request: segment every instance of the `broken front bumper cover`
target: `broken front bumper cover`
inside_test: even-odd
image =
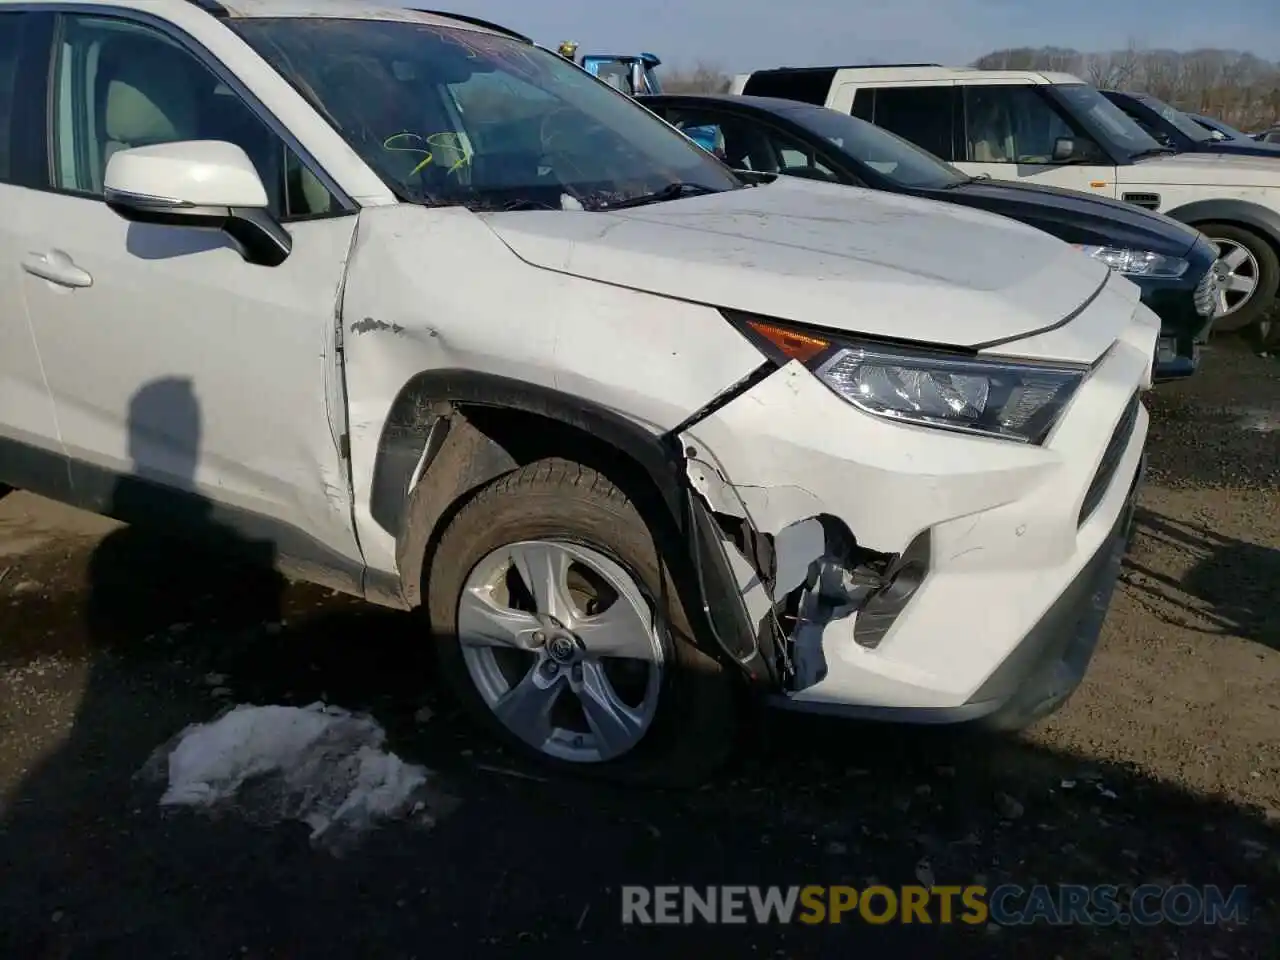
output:
[[[902,425],[860,412],[794,363],[785,365],[679,433],[690,486],[714,517],[751,628],[740,638],[763,651],[769,638],[782,653],[773,698],[794,709],[911,723],[950,723],[990,716],[1025,694],[1033,714],[1050,711],[1074,689],[1089,660],[1118,573],[1108,548],[1132,507],[1131,481],[1138,475],[1149,419],[1136,394],[1149,385],[1157,328],[1154,317],[1141,312],[1097,363],[1048,440],[1042,445],[1019,444]]]
[[[804,711],[925,724],[949,724],[971,722],[1006,713],[1018,718],[1017,727],[1055,712],[1072,694],[1083,679],[1094,654],[1130,540],[1138,490],[1145,473],[1146,459],[1143,455],[1121,509],[1106,537],[1062,594],[969,700],[959,706],[906,709],[863,707],[857,705],[801,701],[781,694],[769,699],[775,705]]]

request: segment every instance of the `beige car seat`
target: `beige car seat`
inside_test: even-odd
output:
[[[1017,155],[1011,122],[1006,111],[996,102],[979,100],[974,106],[975,117],[970,126],[970,155],[973,162],[1010,162]]]
[[[99,90],[102,105],[100,131],[103,170],[112,155],[122,149],[199,138],[199,86],[190,55],[168,44],[153,38],[122,38],[109,43],[104,53]]]
[[[103,170],[110,157],[121,149],[191,139],[218,138],[218,133],[202,125],[201,106],[206,96],[213,96],[213,79],[185,51],[155,38],[130,37],[114,40],[106,47],[101,75],[106,82],[98,87],[102,94],[102,123],[98,126],[104,138],[101,151]],[[330,212],[332,198],[316,176],[305,167],[300,170],[297,185],[302,195],[294,213],[319,214]],[[267,173],[263,178],[269,197],[278,194],[278,180]],[[261,151],[253,150],[249,158],[260,164],[270,158],[253,156]],[[252,143],[241,143],[248,150]],[[228,133],[230,139],[241,138]]]

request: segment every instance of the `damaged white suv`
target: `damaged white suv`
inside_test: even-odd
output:
[[[1057,707],[1083,676],[1113,587],[1141,464],[1158,323],[1128,281],[1064,243],[1015,222],[949,205],[789,178],[751,186],[642,107],[527,39],[471,20],[335,0],[77,0],[0,4],[0,72],[6,77],[0,248],[14,269],[0,274],[0,480],[105,513],[267,552],[287,571],[389,605],[425,611],[446,673],[465,701],[512,744],[551,763],[636,780],[677,780],[705,773],[729,748],[739,685],[789,706],[911,722],[981,721],[1016,728]]]

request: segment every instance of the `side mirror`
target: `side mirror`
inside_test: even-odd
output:
[[[263,184],[252,163],[241,147],[222,141],[180,141],[121,150],[110,156],[104,175],[104,200],[109,208],[130,222],[222,231],[236,243],[245,261],[264,266],[279,266],[291,252],[291,236],[268,210],[269,201]]]
[[[1061,137],[1055,139],[1052,157],[1052,162],[1061,163],[1082,162],[1086,163],[1101,162],[1102,156],[1100,149],[1095,142],[1088,138]]]
[[[1157,142],[1163,146],[1170,146],[1172,141],[1171,137],[1168,133],[1161,131],[1153,131],[1152,136]]]
[[[1077,146],[1076,141],[1072,138],[1064,137],[1060,137],[1055,139],[1052,155],[1053,162],[1066,162],[1077,158]]]

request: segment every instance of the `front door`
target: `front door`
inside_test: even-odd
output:
[[[1117,196],[1116,167],[1095,142],[1031,83],[992,83],[960,85],[963,99],[963,136],[960,140],[963,154],[957,157],[956,166],[972,175],[987,175],[995,179],[1041,183],[1112,198]],[[1063,138],[1073,140],[1088,161],[1055,162],[1054,143]]]
[[[294,557],[358,565],[346,465],[339,446],[343,409],[335,335],[335,307],[358,216],[338,207],[334,197],[203,56],[155,27],[118,16],[66,15],[61,43],[54,54],[50,125],[53,192],[28,192],[5,213],[25,231],[25,246],[46,265],[25,273],[23,291],[69,459],[77,500],[94,509],[116,513],[161,511],[169,502],[198,507],[195,514],[175,514],[176,522],[217,518]],[[101,200],[106,162],[119,149],[199,138],[238,143],[255,163],[272,200],[272,212],[289,225],[292,254],[277,268],[249,264],[221,232],[127,223]],[[119,503],[124,486],[155,502]],[[122,483],[121,475],[146,478],[151,484]]]

